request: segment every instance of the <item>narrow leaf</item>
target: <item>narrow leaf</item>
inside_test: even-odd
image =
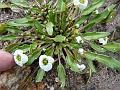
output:
[[[25,7],[27,7],[28,9],[29,5],[27,1],[28,0],[10,0],[11,2],[12,3],[18,6]]]
[[[5,29],[6,24],[2,23],[0,23],[0,35],[4,34],[6,31],[6,27]]]
[[[100,54],[98,54],[91,52],[86,52],[84,53],[85,57],[86,58],[92,60],[96,60],[101,63],[107,66],[108,67],[112,68],[113,69],[120,69],[120,62],[114,58],[104,55]]]
[[[94,10],[98,8],[104,4],[105,0],[98,0],[98,1],[91,5],[85,9],[83,10],[82,15],[87,15],[94,11]]]
[[[29,59],[27,63],[27,65],[31,65],[40,55],[41,54],[41,50],[40,49],[36,49],[29,57]]]
[[[55,42],[61,42],[65,41],[66,37],[61,35],[57,35],[54,39]]]
[[[114,52],[120,52],[120,43],[109,43],[103,46],[103,47],[108,50]]]
[[[6,36],[1,36],[0,39],[0,41],[5,41],[10,40],[14,40],[18,38],[16,35],[4,35]]]
[[[89,66],[93,73],[94,72],[95,74],[96,71],[94,63],[93,65],[93,60],[88,59],[86,60]]]
[[[46,25],[46,29],[48,34],[51,35],[53,34],[53,26],[54,26],[52,22],[48,22]]]
[[[112,12],[115,7],[115,5],[112,5],[110,6],[104,10],[104,11],[93,18],[91,19],[89,23],[85,26],[84,30],[88,30],[94,26],[92,25],[99,23],[107,18],[111,12]]]
[[[36,79],[35,77],[36,82],[41,82],[45,74],[45,70],[44,72],[42,69],[39,69],[37,73]]]
[[[80,72],[79,68],[78,68],[76,63],[74,61],[72,57],[68,51],[65,52],[67,53],[66,60],[67,64],[69,65],[71,70],[75,72]]]
[[[11,52],[11,53],[17,49],[17,47],[22,43],[14,43],[12,44],[11,44],[6,47],[5,46],[5,51],[10,52]]]
[[[90,43],[90,46],[95,50],[98,52],[106,52],[106,50],[100,46],[95,43]]]
[[[83,36],[84,39],[89,40],[96,40],[100,38],[106,37],[111,34],[108,32],[86,32]]]
[[[64,88],[65,84],[66,73],[65,72],[64,66],[61,64],[59,64],[57,68],[58,73],[58,77],[61,82],[61,87]]]
[[[0,3],[0,9],[6,8],[10,8],[10,6],[4,3]]]

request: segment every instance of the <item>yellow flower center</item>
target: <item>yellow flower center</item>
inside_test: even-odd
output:
[[[21,56],[19,55],[17,55],[16,58],[18,61],[21,61]]]
[[[43,64],[46,65],[48,64],[48,60],[46,58],[43,60]]]
[[[84,0],[80,0],[80,3],[84,4],[82,3],[86,2]]]

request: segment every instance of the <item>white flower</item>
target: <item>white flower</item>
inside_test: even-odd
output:
[[[97,10],[95,10],[95,14],[99,14],[99,11]]]
[[[39,65],[41,68],[42,69],[45,71],[48,71],[52,69],[52,65],[54,61],[54,59],[50,56],[45,55],[41,55],[39,58]]]
[[[76,37],[76,39],[77,43],[81,43],[79,42],[83,43],[84,43],[84,42],[81,37],[82,36],[80,36]]]
[[[44,48],[41,50],[46,51],[46,49]]]
[[[86,8],[88,4],[88,0],[73,0],[73,4],[79,6],[81,10],[85,9]]]
[[[76,5],[80,5],[80,1],[78,0],[73,0],[73,4]]]
[[[85,69],[87,67],[83,64],[79,65],[78,63],[77,66],[81,71]]]
[[[78,28],[81,26],[78,24],[75,25],[77,29]]]
[[[106,38],[101,38],[99,39],[99,43],[104,44],[102,45],[106,45],[108,41],[108,37],[104,37]]]
[[[78,53],[82,54],[80,55],[84,54],[84,49],[83,48],[79,48]]]
[[[22,67],[28,60],[28,56],[22,53],[24,52],[21,50],[16,50],[13,55],[14,55],[14,59],[17,65],[21,66]]]

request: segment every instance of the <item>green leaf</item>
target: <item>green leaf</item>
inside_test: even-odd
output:
[[[98,52],[106,52],[106,50],[100,46],[95,43],[90,43],[90,46],[95,50]]]
[[[5,51],[10,52],[11,52],[11,53],[17,49],[17,47],[22,43],[14,43],[12,44],[11,44],[6,47],[5,46]]]
[[[75,72],[80,72],[79,67],[78,69],[77,65],[68,51],[65,52],[67,53],[66,60],[67,64],[69,65],[71,70]]]
[[[9,8],[10,8],[10,6],[4,3],[0,3],[0,9]]]
[[[55,42],[61,42],[65,41],[66,37],[61,35],[57,35],[54,39]]]
[[[34,51],[29,57],[29,59],[26,65],[30,65],[40,56],[41,52],[41,50],[39,49],[38,49],[34,50]]]
[[[111,57],[105,55],[93,53],[94,52],[85,52],[84,54],[85,58],[92,60],[96,60],[101,63],[107,66],[108,67],[112,68],[113,69],[120,69],[120,62],[117,60]]]
[[[86,62],[87,62],[89,66],[93,73],[94,72],[95,74],[96,71],[94,63],[93,65],[93,60],[87,59]]]
[[[43,27],[44,29],[43,25],[39,22],[40,21],[34,20],[34,26],[35,26],[37,30],[35,30],[39,33],[43,33]]]
[[[91,13],[98,8],[104,4],[105,0],[98,0],[98,1],[91,5],[85,9],[83,10],[82,15],[87,15]]]
[[[120,52],[120,43],[109,43],[103,46],[103,47],[108,50],[114,52]]]
[[[60,11],[62,12],[65,11],[65,6],[66,8],[65,4],[66,3],[62,0],[61,5]]]
[[[6,31],[6,27],[5,29],[6,24],[2,23],[0,23],[0,35],[4,34]]]
[[[116,11],[117,13],[116,9],[113,9],[109,15],[106,19],[105,21],[106,23],[111,22],[112,22],[116,15]]]
[[[57,9],[61,12],[65,11],[65,6],[66,8],[64,0],[58,0],[57,5]]]
[[[61,19],[61,23],[60,27],[61,25],[61,30],[64,31],[65,31],[65,29],[67,21],[66,20],[67,16],[67,12],[63,12],[65,13],[62,13]]]
[[[5,28],[5,30],[13,34],[23,33],[22,29],[21,31],[20,28],[14,27],[9,27],[9,26]]]
[[[25,7],[27,7],[28,9],[29,5],[27,1],[28,0],[10,0],[11,2],[12,3],[18,6]]]
[[[36,82],[41,82],[45,74],[45,70],[44,72],[42,69],[39,69],[37,73],[36,79],[35,77]]]
[[[85,20],[90,16],[86,15],[81,17],[75,22],[75,24],[79,24],[79,25],[83,24]]]
[[[85,27],[84,30],[88,30],[94,26],[92,25],[99,23],[107,18],[111,12],[112,12],[115,7],[115,5],[112,5],[110,6],[101,13],[96,16],[93,18],[91,20]]]
[[[54,11],[50,10],[48,13],[48,15],[49,21],[53,23],[54,24],[55,24],[55,20],[56,14]]]
[[[81,46],[79,44],[75,43],[71,43],[68,45],[72,48],[70,49],[77,49]]]
[[[4,35],[6,36],[1,36],[0,39],[0,41],[5,41],[10,40],[14,40],[18,38],[16,35]]]
[[[65,72],[64,66],[61,64],[59,64],[57,68],[58,73],[58,77],[61,82],[61,87],[64,88],[65,84],[66,73]]]
[[[37,43],[36,42],[32,42],[34,43],[30,44],[30,48],[29,52],[32,53],[34,50],[35,49],[37,48]]]
[[[45,54],[49,56],[53,56],[54,51],[54,47],[52,46],[51,46],[47,48],[45,52]]]
[[[52,22],[48,22],[46,25],[46,29],[48,34],[51,35],[53,34],[53,26],[54,26]]]
[[[83,36],[84,39],[89,40],[96,40],[100,38],[106,37],[111,34],[108,32],[86,32]]]
[[[20,49],[24,51],[24,53],[28,51],[29,51],[30,47],[30,45],[26,44],[24,44],[19,46],[18,45],[17,49]]]
[[[19,18],[21,19],[16,19],[12,21],[7,22],[7,25],[12,26],[25,26],[23,27],[31,26],[31,23],[28,22],[33,21],[31,19],[27,18]]]

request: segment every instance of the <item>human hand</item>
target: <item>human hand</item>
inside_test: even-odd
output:
[[[15,64],[13,55],[7,52],[0,50],[0,72],[5,71],[12,68]]]

